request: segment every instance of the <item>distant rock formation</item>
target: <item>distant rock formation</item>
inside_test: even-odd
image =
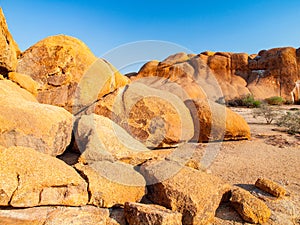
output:
[[[210,96],[215,100],[216,96],[210,93],[219,87],[213,87],[204,89],[199,82],[204,81],[208,86],[211,84],[210,79],[216,79],[226,100],[230,100],[236,98],[249,94],[253,94],[257,99],[263,99],[274,96],[281,96],[287,100],[292,101],[291,91],[293,90],[295,82],[300,79],[300,48],[296,49],[291,47],[277,48],[267,50],[262,50],[256,55],[249,55],[245,53],[213,52],[204,52],[197,55],[188,55],[185,53],[180,53],[170,56],[161,62],[155,61],[151,61],[145,64],[140,70],[136,76],[132,75],[130,79],[135,80],[144,77],[155,76],[167,78],[181,85],[184,90],[188,93],[191,98],[200,98]]]
[[[295,86],[291,93],[292,97],[293,104],[294,103],[300,103],[300,80],[299,80],[295,82]]]

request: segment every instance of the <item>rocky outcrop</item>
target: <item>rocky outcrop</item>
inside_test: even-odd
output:
[[[125,78],[109,63],[101,59],[97,59],[87,46],[82,42],[75,38],[63,35],[58,35],[46,38],[40,41],[21,54],[18,64],[17,72],[28,75],[39,84],[40,88],[38,92],[37,98],[39,102],[63,107],[71,112],[78,109],[73,109],[74,104],[90,104],[94,102],[85,102],[91,99],[96,102],[98,95],[102,96],[108,93],[113,89],[127,82],[127,78]],[[97,92],[95,97],[95,90]]]
[[[94,114],[80,116],[76,125],[75,132],[75,138],[78,148],[82,154],[78,160],[83,163],[105,160],[126,162],[132,165],[138,165],[150,159],[158,158],[162,158],[170,153],[170,151],[164,150],[151,151],[151,150],[147,148],[141,143],[128,134],[125,130],[108,118]]]
[[[224,96],[226,100],[238,98],[251,93],[257,98],[262,99],[274,96],[280,96],[288,100],[292,100],[291,93],[294,87],[294,82],[300,79],[300,50],[289,47],[259,51],[258,55],[249,55],[245,53],[211,52],[204,52],[195,56],[191,56],[184,53],[179,53],[169,57],[162,62],[154,61],[146,63],[136,75],[129,78],[135,80],[144,77],[149,77],[154,76],[163,77],[179,84],[189,95],[191,99],[207,97],[212,100],[216,100]],[[220,87],[222,92],[217,91]]]
[[[17,44],[14,40],[8,29],[7,23],[3,13],[2,8],[0,8],[0,74],[7,75],[7,73],[12,71],[16,71],[17,63],[17,58],[20,53],[20,51]]]
[[[230,190],[230,186],[224,183],[218,178],[201,171],[193,169],[189,167],[184,167],[176,162],[169,160],[149,163],[142,166],[141,171],[148,183],[147,190],[148,190],[147,197],[150,200],[154,203],[161,205],[169,209],[182,213],[182,224],[194,224],[196,225],[207,224],[213,220],[216,211],[225,193]]]
[[[22,89],[17,85],[7,80],[0,80],[0,145],[5,147],[16,146],[30,147],[47,154],[54,156],[62,154],[71,141],[73,119],[72,114],[61,108],[53,106],[38,103],[34,97],[28,92]]]
[[[150,148],[155,148],[173,146],[178,144],[178,143],[190,140],[194,134],[194,125],[189,111],[182,100],[175,95],[166,91],[154,87],[150,87],[140,82],[134,82],[113,93],[113,95],[107,95],[96,104],[95,109],[95,113],[104,115],[109,117],[126,130],[127,132]]]
[[[194,121],[195,127],[197,127],[193,140],[197,140],[199,142],[217,141],[224,140],[235,140],[250,139],[251,135],[250,128],[244,118],[226,107],[222,105],[218,104],[214,102],[201,99],[196,100],[188,100],[185,102],[188,108],[193,109],[194,107],[197,111],[191,113],[193,117]]]
[[[90,163],[88,165],[76,164],[75,167],[88,182],[89,184],[88,189],[90,196],[89,204],[101,207],[109,208],[118,205],[123,205],[127,202],[136,202],[141,200],[145,193],[145,180],[140,174],[136,172],[132,166],[123,163],[104,161],[100,161],[96,162]]]
[[[243,219],[248,222],[258,224],[256,223],[262,224],[267,222],[271,215],[271,212],[267,205],[261,200],[257,198],[252,195],[247,191],[240,188],[239,188],[232,190],[232,195],[230,199],[230,201],[233,206]]]
[[[153,225],[159,224],[160,225],[181,225],[182,216],[180,213],[169,210],[164,207],[157,205],[147,205],[139,203],[131,203],[127,202],[124,207],[126,220],[129,224],[130,225],[138,225],[142,224]]]
[[[2,224],[9,225],[62,225],[66,224],[79,225],[105,225],[110,224],[109,211],[108,209],[99,208],[91,206],[84,206],[80,207],[43,207],[22,209],[0,210],[0,220]]]
[[[42,153],[30,148],[16,147],[5,148],[1,147],[0,150],[0,206],[27,207],[50,205],[79,206],[87,204],[88,200],[87,184],[72,167],[69,166],[60,160]]]

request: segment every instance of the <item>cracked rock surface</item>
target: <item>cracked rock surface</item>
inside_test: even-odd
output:
[[[87,184],[74,169],[60,160],[29,148],[19,147],[11,147],[6,149],[2,147],[0,150],[0,206],[29,207],[47,205],[58,205],[77,206],[84,205],[88,202]]]

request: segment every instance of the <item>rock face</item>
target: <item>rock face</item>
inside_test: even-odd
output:
[[[85,205],[88,201],[87,184],[72,167],[57,159],[29,148],[19,147],[11,147],[6,149],[2,147],[0,149],[0,206],[27,207],[50,205],[59,205],[76,206]]]
[[[291,93],[292,97],[292,102],[295,103],[299,104],[300,102],[300,80],[298,80],[295,82],[295,86]]]
[[[284,188],[280,185],[268,179],[264,178],[260,178],[256,181],[255,186],[264,191],[265,191],[270,194],[276,197],[281,197],[285,196],[286,192],[285,188]]]
[[[3,13],[2,8],[0,8],[0,74],[7,75],[8,72],[12,71],[16,71],[17,63],[17,58],[20,53],[18,46],[12,37],[12,36],[9,31],[6,22],[6,20]]]
[[[194,224],[196,225],[207,224],[213,220],[215,212],[219,205],[223,196],[231,187],[217,178],[204,172],[180,165],[178,163],[170,161],[160,161],[162,162],[151,164],[153,163],[142,165],[141,172],[149,184],[147,198],[153,202],[153,203],[161,205],[169,209],[182,213],[182,224]]]
[[[127,202],[124,207],[125,211],[125,215],[126,219],[129,224],[130,225],[139,225],[141,224],[154,225],[158,224],[163,225],[170,225],[168,224],[177,225],[181,225],[182,216],[180,213],[169,210],[164,207],[157,205],[147,205],[139,203],[129,203]]]
[[[118,86],[118,82],[120,83],[125,82],[126,84],[127,79],[122,77],[109,63],[101,59],[98,60],[86,45],[78,39],[63,35],[59,35],[55,36],[52,36],[40,41],[21,54],[17,68],[17,72],[28,75],[40,85],[40,88],[37,97],[39,102],[63,107],[71,112],[73,109],[75,97],[80,98],[87,98],[95,93],[83,93],[79,91],[86,91],[88,87],[96,87],[99,89],[93,88],[101,95],[109,93],[112,87]],[[90,78],[91,73],[93,73],[93,79],[88,83],[80,80],[86,75]],[[79,82],[83,82],[81,88],[84,90],[77,90]],[[77,91],[80,96],[80,97],[74,95]],[[98,83],[94,84],[94,80],[98,80]],[[97,100],[97,94],[95,99],[92,100]],[[98,84],[101,86],[94,86]]]
[[[270,210],[264,202],[250,194],[249,192],[239,188],[232,191],[232,195],[230,201],[233,206],[236,210],[242,217],[245,221],[252,223],[257,223],[262,224],[267,222],[271,215],[271,211]]]
[[[198,128],[193,139],[198,140],[198,142],[216,141],[223,140],[234,140],[249,139],[251,135],[250,132],[250,128],[244,118],[231,110],[222,105],[209,101],[201,99],[196,100],[188,100],[185,102],[188,108],[193,108],[190,106],[194,106],[198,112],[191,113],[194,120],[194,124],[198,124]]]
[[[277,48],[261,51],[255,56],[243,53],[213,52],[204,52],[195,56],[191,56],[184,53],[179,53],[171,56],[161,62],[155,61],[147,62],[136,75],[129,78],[135,80],[140,78],[153,76],[164,77],[172,81],[177,83],[189,94],[190,98],[202,98],[208,96],[210,100],[216,100],[224,95],[225,99],[229,100],[243,96],[252,93],[256,98],[263,99],[274,96],[280,96],[288,100],[292,100],[291,92],[294,87],[294,82],[300,79],[300,49],[288,47],[284,48]],[[223,94],[217,91],[220,87]],[[213,80],[216,79],[217,83]]]
[[[159,151],[152,151],[128,134],[125,130],[108,118],[94,114],[84,115],[80,117],[77,123],[75,136],[78,148],[82,153],[79,160],[84,163],[96,161],[100,161],[105,159],[115,161],[115,160],[125,162],[133,165],[137,165],[149,159],[160,157],[163,157],[169,154],[169,151],[157,150]]]
[[[103,209],[90,206],[84,206],[82,207],[43,207],[23,209],[4,210],[0,210],[0,220],[2,224],[9,225],[61,225],[65,224],[80,225],[84,224],[87,225],[107,225],[110,220],[109,215],[109,209]]]
[[[125,164],[116,162],[114,163],[106,161],[97,161],[99,162],[94,162],[87,165],[76,164],[75,168],[88,180],[89,186],[90,199],[89,204],[101,207],[112,207],[116,205],[124,205],[126,201],[135,202],[141,200],[145,193],[145,180],[140,174],[136,172],[132,166]]]
[[[190,140],[194,134],[194,125],[189,111],[181,99],[171,93],[154,88],[149,87],[142,83],[138,82],[134,82],[114,93],[114,96],[109,95],[99,101],[95,107],[95,112],[109,117],[126,130],[127,132],[150,148],[173,146],[181,142]]]
[[[72,127],[72,115],[64,109],[54,106],[41,104],[37,103],[35,98],[28,92],[22,89],[10,81],[6,80],[0,80],[0,132],[0,145],[5,147],[14,146],[18,146],[31,147],[41,152],[54,156],[62,154],[71,141]]]

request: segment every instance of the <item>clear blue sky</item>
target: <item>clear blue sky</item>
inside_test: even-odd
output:
[[[262,49],[284,46],[300,47],[300,0],[294,0],[260,0],[249,0],[223,1],[219,0],[195,1],[174,0],[170,1],[157,0],[147,1],[126,1],[68,0],[63,1],[55,0],[0,0],[0,4],[6,16],[10,31],[22,50],[26,49],[38,41],[50,35],[63,34],[74,36],[85,42],[97,56],[101,57],[104,53],[123,44],[144,40],[159,40],[173,42],[189,49],[195,53],[199,53],[206,50],[256,53]]]

